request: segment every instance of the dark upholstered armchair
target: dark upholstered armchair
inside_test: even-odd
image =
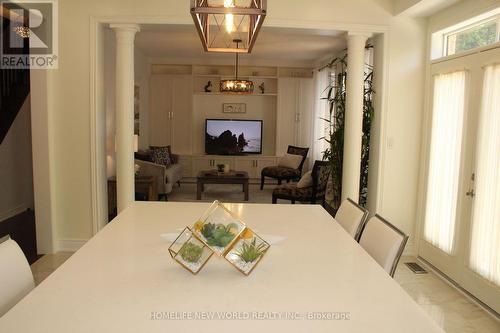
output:
[[[266,167],[262,170],[261,175],[261,190],[263,190],[265,181],[265,177],[273,178],[278,180],[278,185],[281,185],[283,180],[288,182],[292,180],[299,180],[302,175],[302,170],[306,159],[308,154],[309,148],[305,148],[292,146],[288,146],[287,154],[289,154],[302,156],[302,160],[298,168],[294,169],[286,167],[278,166]]]
[[[315,161],[312,172],[312,187],[298,188],[296,184],[288,184],[282,185],[273,190],[272,203],[276,204],[278,199],[290,200],[293,205],[296,201],[303,202],[309,202],[312,204],[319,202],[324,205],[326,189],[330,173],[329,161]]]

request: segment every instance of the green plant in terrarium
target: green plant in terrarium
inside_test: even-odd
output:
[[[206,223],[201,230],[201,234],[206,238],[207,244],[211,246],[215,246],[224,248],[235,238],[236,234],[234,230],[237,230],[238,228],[237,224],[231,223],[226,226],[222,224],[215,225],[211,223]]]
[[[255,261],[257,259],[264,253],[266,246],[266,244],[262,242],[261,244],[257,246],[256,243],[257,238],[254,238],[251,243],[243,242],[243,243],[240,249],[236,251],[236,253],[243,261],[247,263],[251,263]]]
[[[215,229],[215,224],[209,223],[202,225],[201,231],[200,231],[203,236],[208,240],[208,239],[213,237],[213,233]]]
[[[182,258],[186,261],[192,263],[197,263],[200,259],[202,255],[203,251],[203,247],[194,244],[190,242],[184,244],[180,250],[179,252]]]

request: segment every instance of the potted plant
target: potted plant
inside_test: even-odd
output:
[[[331,173],[331,181],[329,185],[331,196],[329,204],[335,210],[339,208],[341,202],[342,184],[343,151],[344,147],[344,123],[346,104],[346,87],[348,54],[347,53],[341,58],[334,58],[326,67],[337,69],[335,78],[325,89],[326,96],[321,99],[328,101],[329,107],[329,119],[321,118],[329,124],[329,132],[326,137],[320,138],[328,142],[328,147],[323,153],[323,160],[330,161]],[[359,203],[366,206],[368,187],[368,176],[371,126],[374,110],[372,99],[374,93],[373,86],[373,67],[367,64],[365,73],[364,86],[363,115],[363,130],[361,160],[360,189]],[[367,49],[374,48],[368,44]]]

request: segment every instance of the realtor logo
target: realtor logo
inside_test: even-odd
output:
[[[19,0],[17,1],[2,1],[0,4],[0,15],[2,23],[0,33],[0,68],[7,69],[54,69],[58,67],[58,59],[57,0],[35,0],[31,1]]]

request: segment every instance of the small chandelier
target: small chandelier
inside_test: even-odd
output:
[[[205,52],[250,53],[255,43],[257,37],[266,15],[267,0],[191,0],[191,14],[204,48]],[[232,42],[235,38],[241,40],[242,48],[235,47]]]
[[[254,90],[254,85],[252,81],[248,80],[242,80],[238,78],[239,70],[239,53],[235,51],[235,59],[236,57],[235,66],[235,79],[227,80],[220,80],[220,92],[230,94],[252,94]],[[238,50],[238,46],[241,41],[242,40],[236,39],[232,42],[236,43]]]

